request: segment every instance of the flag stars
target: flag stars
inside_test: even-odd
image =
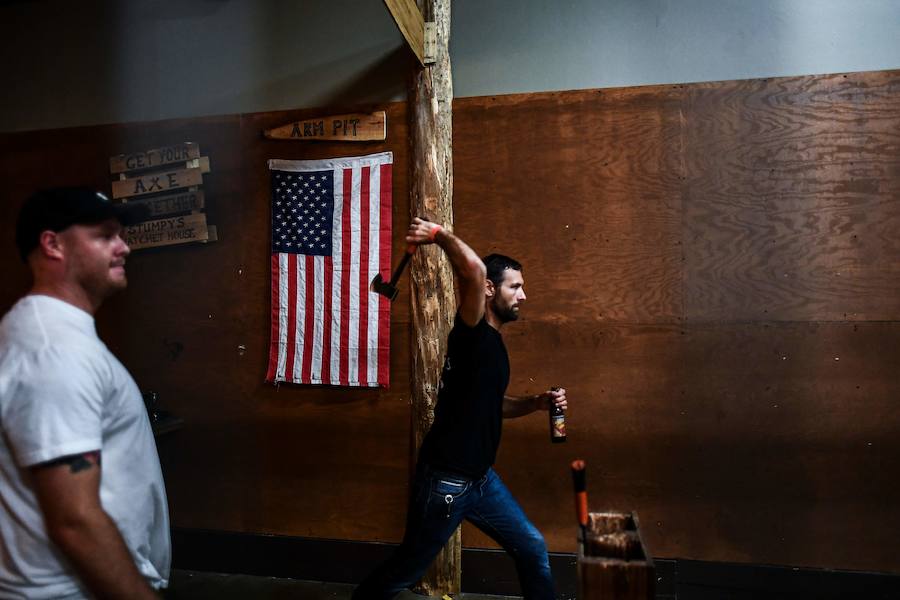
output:
[[[273,174],[273,216],[272,221],[273,251],[329,256],[331,252],[332,236],[332,221],[334,214],[332,179],[332,171],[300,172],[279,172]]]

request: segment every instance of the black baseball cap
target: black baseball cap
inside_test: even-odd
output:
[[[38,246],[41,233],[48,230],[58,232],[62,231],[75,224],[95,224],[114,218],[126,226],[147,219],[147,208],[139,203],[130,204],[112,203],[106,195],[89,187],[60,187],[38,191],[26,199],[20,211],[16,228],[16,243],[21,257],[24,262],[32,250]]]

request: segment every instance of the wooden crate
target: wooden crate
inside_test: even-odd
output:
[[[586,530],[586,544],[579,530],[578,537],[577,568],[578,576],[578,599],[583,600],[653,600],[655,592],[655,571],[652,559],[641,537],[638,518],[635,513],[611,512],[591,512]]]

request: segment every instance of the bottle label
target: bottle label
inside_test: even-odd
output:
[[[566,429],[564,416],[553,416],[552,423],[552,436],[556,438],[566,437]]]

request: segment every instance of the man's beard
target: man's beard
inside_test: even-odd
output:
[[[505,323],[517,320],[519,315],[517,310],[511,305],[504,307],[500,306],[497,298],[495,298],[492,303],[493,312],[502,323]]]

